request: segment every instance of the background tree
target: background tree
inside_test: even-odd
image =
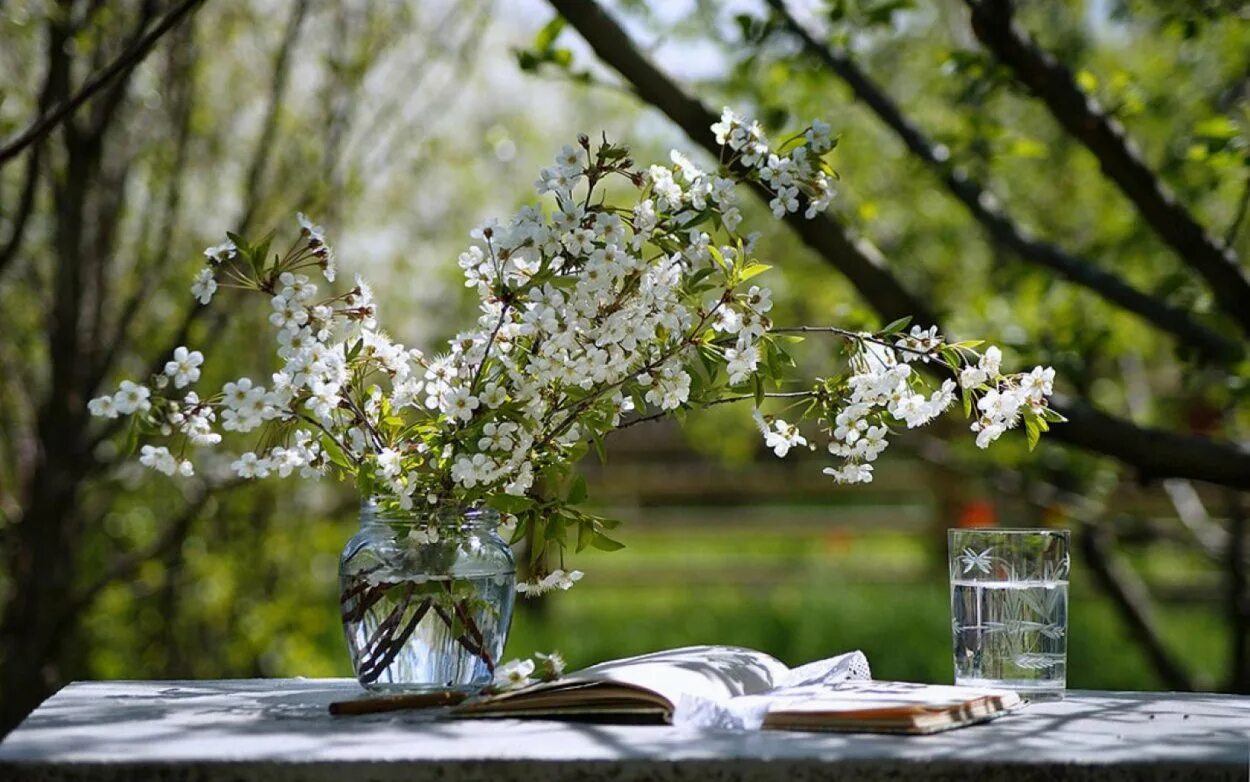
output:
[[[12,726],[67,676],[125,666],[209,676],[230,667],[262,673],[277,662],[261,658],[273,628],[243,627],[276,591],[300,588],[311,554],[273,512],[274,494],[267,488],[230,499],[224,469],[180,488],[142,485],[117,457],[125,432],[87,420],[82,405],[126,372],[152,372],[176,344],[247,344],[247,336],[202,313],[187,293],[194,252],[227,230],[260,231],[302,208],[336,224],[382,194],[362,196],[364,177],[376,174],[376,155],[403,137],[407,148],[387,162],[407,161],[423,142],[421,117],[447,103],[464,77],[490,7],[484,3],[317,7],[302,0],[283,7],[281,16],[246,2],[217,4],[209,11],[193,1],[100,4],[67,0],[41,8],[6,4],[0,38],[6,63],[0,97],[0,307],[6,312],[0,356],[4,379],[0,420],[0,541],[4,555],[0,595],[0,731]],[[109,622],[106,617],[139,602],[129,627]],[[288,515],[313,506],[328,520],[324,500],[282,505]],[[402,79],[396,90],[363,88],[376,79]],[[286,547],[281,559],[262,550],[277,543]],[[236,575],[249,571],[258,583],[239,585]],[[213,650],[219,659],[197,658],[196,649]],[[203,551],[204,539],[225,543]]]
[[[966,12],[948,3],[915,10],[909,25],[890,26],[908,3],[836,3],[809,28],[779,0],[770,0],[767,14],[739,14],[731,44],[732,78],[716,83],[722,98],[755,101],[770,130],[779,132],[793,116],[838,113],[846,102],[836,90],[846,90],[866,108],[911,158],[903,165],[930,169],[923,188],[942,187],[967,210],[966,227],[985,232],[991,252],[1031,268],[984,272],[948,256],[925,268],[918,261],[938,254],[908,237],[953,226],[925,220],[927,209],[902,206],[908,220],[886,223],[898,261],[892,262],[864,236],[873,226],[861,214],[790,224],[809,249],[846,279],[883,323],[908,312],[927,324],[945,313],[955,334],[971,323],[994,332],[995,320],[971,318],[971,295],[987,297],[978,275],[1003,289],[989,298],[1009,305],[1027,352],[1062,367],[1076,391],[1056,405],[1071,419],[1054,438],[1119,463],[1082,471],[1083,456],[1058,456],[1043,478],[1089,497],[1107,480],[1197,479],[1228,487],[1228,533],[1214,553],[1227,564],[1231,645],[1228,687],[1249,689],[1243,514],[1236,491],[1250,487],[1250,451],[1245,446],[1247,365],[1245,359],[1250,277],[1236,247],[1245,210],[1246,159],[1238,118],[1245,119],[1244,70],[1211,78],[1212,61],[1182,56],[1203,38],[1241,37],[1247,32],[1238,14],[1199,13],[1179,17],[1124,3],[1090,25],[1073,21],[1074,7],[1039,6],[1033,28],[1063,31],[1049,47],[1030,38],[1009,0],[968,1]],[[1243,170],[1232,182],[1238,194],[1225,238],[1216,237],[1145,161],[1114,114],[1089,93],[1100,84],[1092,37],[1104,31],[1102,45],[1130,62],[1145,37],[1172,49],[1167,55],[1147,46],[1154,66],[1174,55],[1171,66],[1216,89],[1196,102],[1176,95],[1176,69],[1154,94],[1128,67],[1114,67],[1108,81],[1131,85],[1136,104],[1168,104],[1167,120],[1148,127],[1166,144],[1191,127],[1220,137],[1214,146],[1192,139],[1189,158],[1222,152]],[[649,61],[622,27],[599,4],[551,0],[551,4],[638,96],[714,155],[713,112]],[[1085,555],[1170,686],[1191,687],[1193,682],[1162,645],[1131,571],[1109,561],[1106,523],[1114,507],[1092,515],[1068,512],[1083,528]],[[880,59],[885,73],[916,95],[949,93],[950,88],[918,89],[933,78],[910,67],[936,47],[957,80],[958,98],[976,114],[947,116],[948,122],[967,121],[971,132],[955,127],[943,142],[932,141],[855,59]],[[1079,205],[1089,197],[1070,193],[1065,179],[1090,162],[1081,155],[1091,155],[1098,172],[1081,171],[1080,188],[1098,192],[1108,207],[1029,209],[1028,196],[1049,188],[1011,187],[1032,173],[1019,159],[1045,159],[1053,187]],[[1085,249],[1073,252],[1021,225],[984,184],[985,178],[1022,194],[1020,209],[1039,222],[1074,223],[1055,236],[1080,236]],[[530,64],[574,68],[549,42],[528,56]],[[713,9],[699,8],[683,32],[706,31],[724,23]],[[914,190],[873,169],[864,178],[888,181],[891,197]],[[860,170],[842,169],[854,199]],[[1117,351],[1106,349],[1122,328],[1132,334]],[[1056,325],[1050,315],[1066,309],[1071,321]],[[968,28],[983,48],[969,48]],[[1101,236],[1111,224],[1120,235]]]

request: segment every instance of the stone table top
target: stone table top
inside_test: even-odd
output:
[[[929,736],[903,736],[785,732],[728,733],[649,726],[599,725],[527,720],[452,720],[436,709],[338,718],[327,714],[328,703],[361,694],[354,681],[334,678],[212,681],[76,682],[49,699],[0,744],[0,780],[177,780],[250,782],[254,780],[326,780],[331,782],[488,779],[545,782],[594,779],[627,780],[833,779],[1106,780],[1250,779],[1250,698],[1209,694],[1071,692],[1064,701],[1035,704],[993,722]]]

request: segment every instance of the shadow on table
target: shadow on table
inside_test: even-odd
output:
[[[968,765],[1067,764],[1214,763],[1245,768],[1250,740],[1250,712],[1240,700],[1218,695],[1154,693],[1076,693],[1066,701],[1034,705],[990,723],[934,735],[906,737],[865,734],[824,734],[791,732],[729,733],[668,728],[505,720],[485,731],[432,710],[334,718],[327,715],[328,703],[360,693],[354,682],[317,680],[174,682],[162,687],[146,683],[104,682],[76,685],[54,696],[0,746],[0,761],[101,761],[258,758],[304,762],[368,760],[474,760],[701,761],[812,759],[940,763],[948,761]]]

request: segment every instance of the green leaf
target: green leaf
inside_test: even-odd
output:
[[[329,458],[332,463],[347,471],[352,471],[353,467],[343,452],[333,438],[328,435],[323,435],[321,439],[322,448]]]
[[[508,542],[510,546],[514,545],[522,541],[525,537],[529,526],[533,520],[527,515],[518,517],[517,523]]]
[[[909,325],[912,320],[912,316],[905,316],[894,321],[887,325],[882,331],[882,335],[891,335],[899,333]]]
[[[554,543],[563,547],[566,527],[567,517],[560,515],[554,515],[548,520],[544,533],[544,540],[549,543]]]
[[[545,51],[551,48],[556,39],[565,27],[566,21],[562,16],[557,15],[539,30],[534,40],[534,47],[540,51]]]
[[[128,429],[126,439],[122,449],[123,456],[132,456],[137,450],[139,443],[139,424],[137,416],[132,416]]]
[[[595,531],[593,537],[591,544],[594,548],[601,550],[610,552],[619,550],[624,548],[624,544],[608,537],[601,532]]]
[[[1043,409],[1042,415],[1048,422],[1059,423],[1065,423],[1069,420],[1057,411],[1056,411],[1048,407]]]
[[[1025,416],[1025,422],[1028,445],[1030,451],[1034,450],[1040,439],[1041,431],[1038,418],[1032,415]]]
[[[707,248],[709,253],[719,267],[726,272],[729,272],[729,267],[720,250],[715,245],[711,245]]]
[[[742,270],[740,277],[740,282],[744,282],[772,268],[771,266],[760,263],[751,263]]]
[[[586,521],[579,522],[578,538],[575,551],[580,552],[592,544],[594,536],[594,528],[593,523]]]
[[[566,502],[571,505],[577,505],[585,502],[588,497],[588,493],[587,484],[584,476],[579,474],[575,479],[566,498]]]
[[[757,408],[762,406],[765,396],[765,390],[762,377],[757,373],[752,376],[754,384],[754,400]]]
[[[375,481],[372,472],[368,470],[360,470],[356,476],[357,492],[360,497],[371,497],[375,492]]]
[[[966,418],[971,418],[972,416],[973,401],[971,389],[963,388],[961,394],[964,413]]]
[[[518,515],[535,507],[536,503],[532,498],[499,493],[489,496],[486,501],[487,506],[503,513]]]
[[[602,435],[599,431],[591,430],[590,434],[592,443],[601,464],[606,464],[607,460],[606,450]]]

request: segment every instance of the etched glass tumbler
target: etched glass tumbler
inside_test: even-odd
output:
[[[948,532],[955,684],[1009,689],[1031,699],[1061,698],[1066,684],[1066,662],[1069,568],[1069,533],[1065,530],[1033,529],[953,529]]]

